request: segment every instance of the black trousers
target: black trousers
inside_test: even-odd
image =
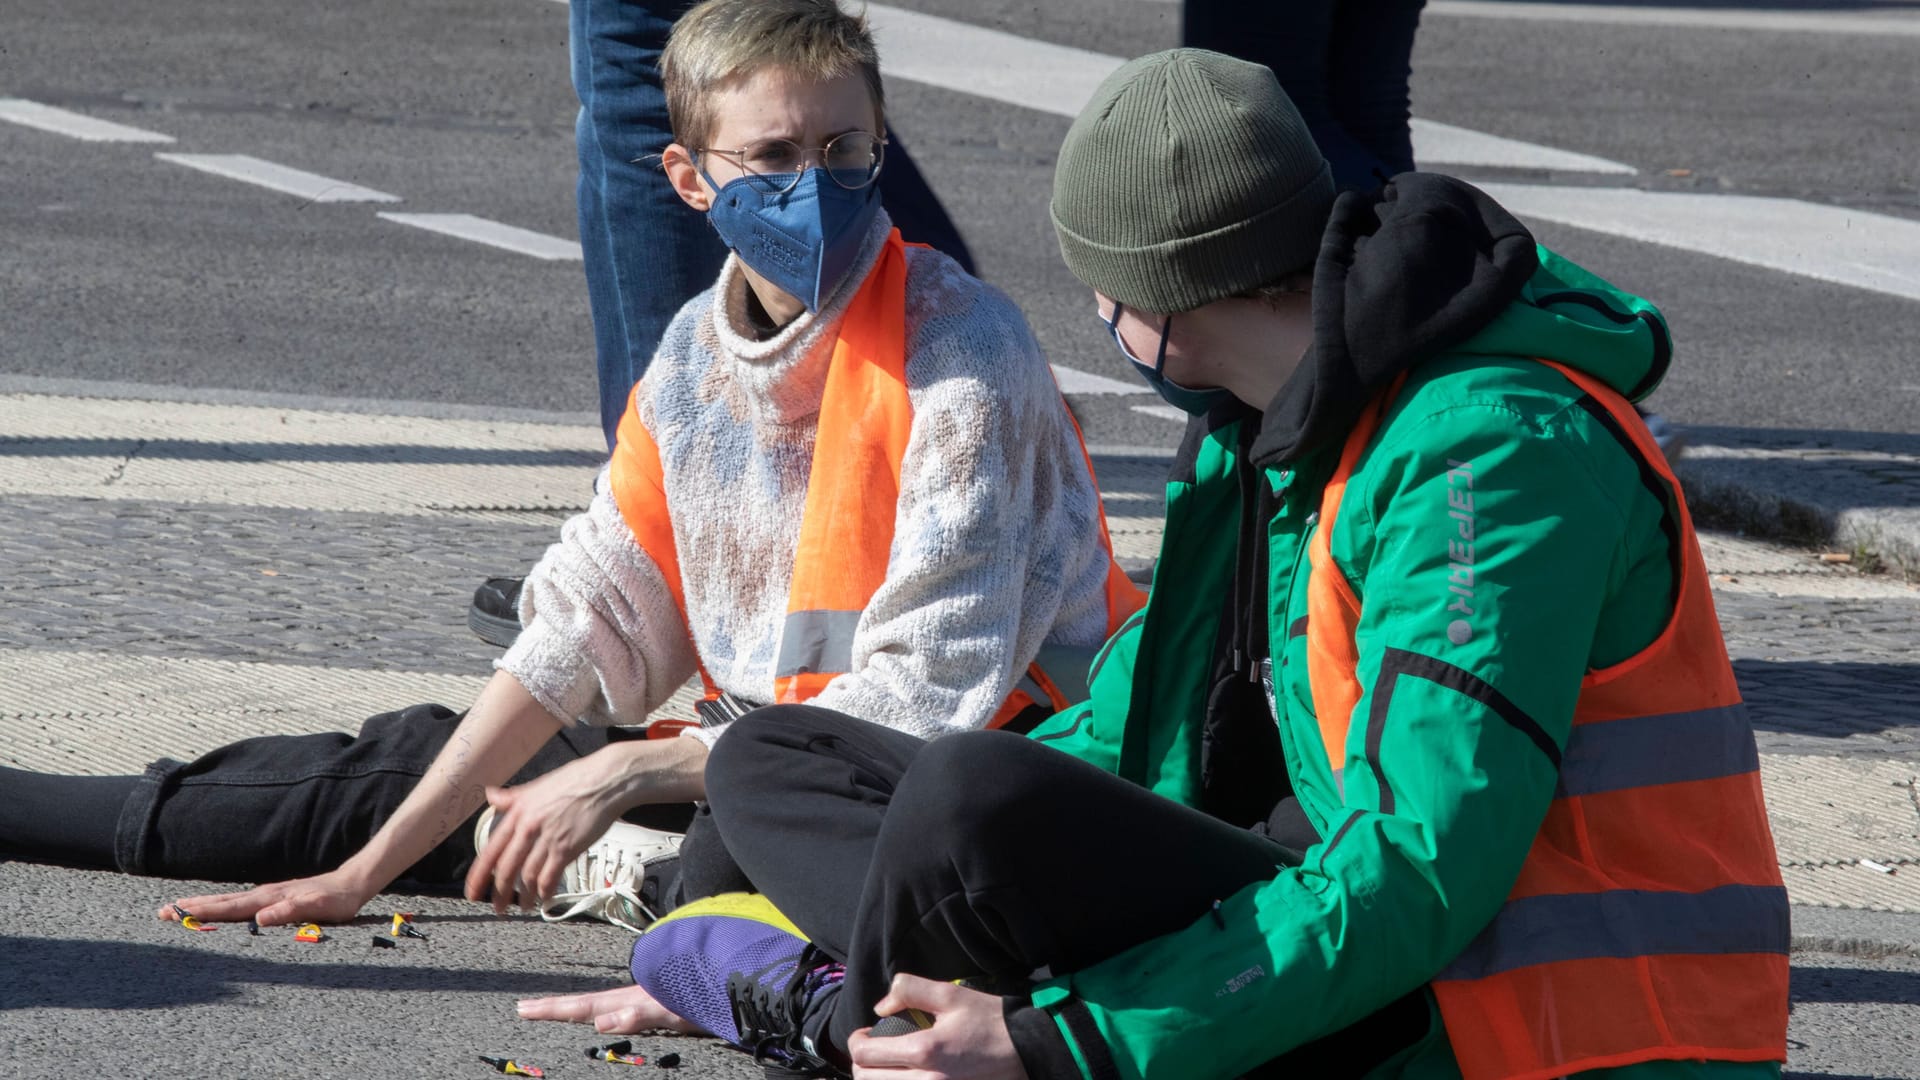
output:
[[[1410,128],[1410,63],[1423,0],[1292,0],[1286,3],[1249,4],[1232,0],[1185,0],[1181,14],[1182,45],[1214,50],[1271,68],[1326,158],[1340,190],[1371,191],[1388,177],[1414,168]]]
[[[338,733],[250,738],[222,747],[190,762],[161,760],[116,788],[98,786],[99,778],[35,777],[54,797],[43,801],[52,812],[60,812],[62,782],[80,798],[111,790],[122,800],[110,837],[100,837],[99,845],[111,844],[112,864],[125,873],[242,882],[281,880],[331,871],[366,844],[422,778],[464,715],[438,705],[420,705],[367,718],[357,736]],[[640,807],[625,817],[651,827],[688,832],[679,867],[703,893],[746,887],[717,839],[710,817],[687,803]],[[629,729],[568,727],[545,743],[509,783],[523,783],[639,732]],[[451,887],[462,881],[475,856],[471,817],[409,870],[405,878],[416,886]],[[677,880],[655,886],[676,893]]]
[[[826,1033],[835,1046],[875,1019],[872,1009],[898,971],[941,980],[968,977],[1023,981],[1038,968],[1072,971],[1205,917],[1213,902],[1272,875],[1288,854],[1279,844],[1158,796],[1022,736],[991,731],[951,735],[929,742],[815,707],[781,706],[759,710],[734,724],[709,757],[706,783],[721,837],[746,876],[825,951],[846,961],[848,975]]]
[[[845,961],[848,974],[824,1033],[835,1048],[845,1049],[848,1034],[876,1020],[872,1010],[898,972],[938,979],[976,978],[1022,986],[1037,969],[1072,972],[1206,917],[1214,903],[1299,861],[1299,852],[1255,830],[1242,829],[1178,804],[1023,736],[997,731],[961,733],[928,742],[830,711],[806,706],[774,706],[742,718],[715,744],[705,781],[721,839],[744,874],[827,953]],[[1257,1075],[1358,1076],[1424,1035],[1433,1021],[1424,991],[1415,991],[1354,1025],[1276,1058]]]

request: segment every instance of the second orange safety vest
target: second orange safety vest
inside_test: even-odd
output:
[[[1762,795],[1756,747],[1717,621],[1703,559],[1677,481],[1629,403],[1603,383],[1558,363],[1543,361],[1580,387],[1633,443],[1638,459],[1666,485],[1680,556],[1676,608],[1660,637],[1635,656],[1583,678],[1555,796],[1506,902],[1483,932],[1430,983],[1465,1080],[1536,1080],[1654,1060],[1783,1060],[1788,1016],[1787,902]],[[1330,540],[1346,483],[1400,385],[1397,381],[1363,416],[1326,488],[1309,554],[1308,665],[1316,717],[1336,779],[1345,760],[1349,720],[1362,692],[1357,676],[1360,601],[1330,554]],[[1741,951],[1755,936],[1733,929],[1778,925],[1779,951]]]
[[[902,462],[911,432],[913,414],[906,384],[905,292],[907,271],[905,245],[895,229],[842,319],[825,383],[775,675],[777,702],[806,702],[852,666],[853,637],[860,615],[885,577],[893,536]],[[619,426],[610,477],[612,494],[633,536],[659,567],[684,622],[687,610],[658,447],[637,415],[638,385]],[[1030,665],[991,722],[998,727],[1035,703],[1061,710],[1074,702],[1056,683],[1084,684],[1085,670],[1048,672],[1038,663]],[[1099,517],[1099,539],[1108,562],[1106,590],[1109,635],[1146,600],[1113,559],[1103,509]],[[720,694],[703,663],[698,671],[710,699]],[[1092,478],[1083,440],[1080,449]]]

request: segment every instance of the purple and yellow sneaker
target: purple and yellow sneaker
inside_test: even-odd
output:
[[[635,943],[631,964],[632,978],[662,1005],[765,1064],[769,1076],[847,1077],[847,1072],[821,1055],[814,1041],[844,980],[844,968],[821,952],[762,895],[730,892],[688,903],[652,924]]]

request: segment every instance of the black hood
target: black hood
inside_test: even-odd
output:
[[[1437,174],[1410,172],[1399,175],[1373,193],[1343,193],[1334,204],[1313,271],[1314,344],[1265,411],[1250,457],[1260,465],[1295,459],[1346,433],[1368,401],[1397,375],[1470,338],[1510,304],[1538,268],[1535,240],[1522,224],[1486,194],[1464,182]]]

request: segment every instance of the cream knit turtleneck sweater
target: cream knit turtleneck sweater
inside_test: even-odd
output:
[[[528,577],[521,597],[522,634],[496,666],[511,673],[556,717],[588,724],[637,724],[695,673],[695,651],[719,687],[749,701],[770,702],[822,391],[839,323],[892,226],[881,214],[845,282],[818,314],[803,314],[771,338],[755,341],[747,315],[747,283],[731,256],[715,286],[688,302],[669,327],[637,392],[639,416],[659,448],[690,626],[681,621],[660,570],[635,542],[602,480],[589,509],[571,520]],[[924,737],[984,726],[1042,644],[1097,646],[1106,629],[1106,554],[1098,538],[1098,497],[1050,371],[1019,310],[1010,300],[931,249],[909,248],[906,311],[908,390],[913,412],[886,578],[857,621],[852,667],[810,702]],[[725,727],[698,731],[710,744]]]

